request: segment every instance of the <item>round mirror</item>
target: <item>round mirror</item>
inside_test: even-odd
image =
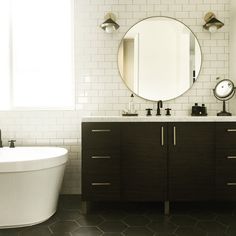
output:
[[[226,80],[223,80],[217,83],[216,88],[215,86],[214,92],[215,96],[220,100],[226,100],[230,99],[233,94],[235,90],[234,89],[234,85],[232,81],[228,80],[224,79]]]
[[[235,89],[234,84],[231,80],[224,79],[224,80],[219,81],[216,85],[214,89],[213,88],[214,95],[218,100],[223,101],[223,109],[221,112],[217,113],[217,116],[229,116],[233,115],[231,113],[226,111],[226,106],[225,102],[233,97],[235,93]]]
[[[139,22],[129,29],[121,41],[118,52],[118,65],[120,74],[124,82],[131,91],[137,95],[145,99],[154,101],[163,100],[168,100],[176,98],[186,92],[193,84],[196,80],[199,74],[201,66],[201,50],[197,39],[191,30],[185,25],[179,21],[168,17],[150,17]]]

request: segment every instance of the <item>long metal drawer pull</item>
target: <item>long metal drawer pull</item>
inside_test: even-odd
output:
[[[96,183],[93,183],[90,185],[95,186],[109,186],[112,184],[108,182],[106,183],[101,183],[103,182],[99,183],[100,182]]]
[[[236,132],[236,129],[227,129],[227,132]]]
[[[173,130],[173,145],[176,146],[177,144],[176,132],[176,128],[174,125]]]
[[[227,159],[236,159],[236,156],[227,156]]]
[[[91,131],[95,133],[96,132],[111,132],[111,130],[109,129],[94,129]]]
[[[95,159],[110,159],[112,157],[110,156],[93,156],[90,158]]]
[[[162,125],[161,130],[161,146],[164,146],[164,127]]]
[[[236,186],[236,183],[227,183],[227,186]]]

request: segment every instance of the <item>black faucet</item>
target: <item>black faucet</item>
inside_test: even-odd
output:
[[[156,115],[159,116],[161,115],[160,108],[164,107],[163,106],[163,103],[160,99],[157,103],[157,111]]]
[[[1,129],[0,132],[0,148],[3,148],[1,135]]]

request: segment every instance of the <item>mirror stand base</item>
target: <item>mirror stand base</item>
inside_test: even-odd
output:
[[[217,116],[232,116],[232,113],[224,111],[220,111],[222,112],[217,113]]]
[[[232,114],[231,113],[226,111],[226,102],[227,101],[223,100],[223,111],[222,111],[218,113],[217,112],[217,116],[232,116]]]

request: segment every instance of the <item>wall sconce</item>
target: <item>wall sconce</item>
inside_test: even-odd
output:
[[[209,12],[205,15],[204,19],[206,23],[207,24],[203,25],[203,28],[211,32],[212,33],[216,32],[219,29],[224,26],[224,23],[223,23],[217,19],[214,13],[210,12]]]
[[[115,22],[116,18],[114,14],[110,13],[109,13],[103,18],[107,19],[99,26],[107,33],[111,33],[117,30],[120,26]]]

